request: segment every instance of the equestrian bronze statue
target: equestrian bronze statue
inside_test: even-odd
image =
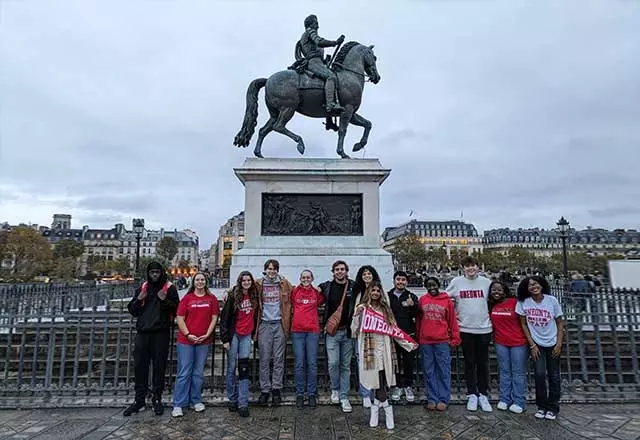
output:
[[[337,129],[338,135],[337,154],[343,158],[349,158],[343,147],[344,139],[349,123],[365,128],[362,137],[354,146],[352,151],[357,152],[366,146],[372,123],[357,113],[361,103],[365,82],[368,78],[375,85],[381,80],[377,69],[373,46],[366,46],[354,41],[349,42],[340,48],[345,36],[341,36],[336,40],[327,40],[318,35],[318,22],[315,14],[304,19],[305,30],[295,47],[296,62],[286,70],[280,71],[267,78],[259,78],[252,81],[249,85],[246,96],[246,109],[243,124],[239,132],[235,137],[234,144],[239,147],[248,147],[257,125],[258,107],[258,94],[261,88],[265,87],[265,102],[270,115],[269,119],[259,131],[254,153],[258,157],[262,157],[262,144],[266,136],[272,131],[278,132],[296,141],[299,154],[304,154],[305,146],[302,137],[285,128],[296,112],[311,118],[322,118],[327,120],[327,129]],[[337,47],[333,58],[325,58],[324,47]],[[337,127],[332,121],[333,116],[339,119]]]

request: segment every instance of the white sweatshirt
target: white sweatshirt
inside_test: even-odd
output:
[[[454,300],[458,324],[461,332],[477,334],[486,334],[492,332],[492,325],[490,319],[487,302],[489,293],[489,287],[492,281],[487,278],[480,276],[472,280],[468,279],[463,276],[460,276],[453,279],[446,289],[449,296]]]

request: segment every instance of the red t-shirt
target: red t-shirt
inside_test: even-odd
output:
[[[501,303],[494,305],[490,313],[490,317],[493,327],[495,343],[510,347],[526,345],[528,342],[520,325],[519,318],[515,311],[515,307],[517,302],[517,298],[507,298]]]
[[[190,333],[196,336],[202,336],[206,334],[213,316],[219,316],[219,304],[217,299],[214,295],[206,294],[200,297],[195,294],[195,291],[185,295],[179,303],[177,311],[177,316],[183,317],[187,328]],[[177,339],[177,343],[193,345],[180,330]],[[207,344],[212,342],[213,338],[212,336],[202,343]]]
[[[298,332],[319,333],[320,331],[318,311],[318,307],[323,304],[325,300],[323,295],[312,286],[306,287],[298,284],[294,289],[291,295],[291,299],[293,310],[293,317],[291,327],[291,332]]]
[[[239,307],[236,313],[236,324],[235,333],[240,336],[246,336],[252,334],[254,327],[254,317],[255,311],[251,303],[249,295],[246,293],[244,293]],[[233,300],[231,297],[229,300]]]

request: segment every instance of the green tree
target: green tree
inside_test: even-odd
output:
[[[425,260],[427,264],[428,264],[430,268],[441,268],[445,266],[448,260],[446,250],[440,247],[433,247],[426,250],[425,256]]]
[[[500,252],[496,251],[485,250],[487,251],[474,253],[474,255],[479,261],[481,266],[484,265],[485,270],[495,273],[499,272],[504,269],[508,268],[507,257]]]
[[[161,257],[170,262],[172,261],[175,256],[178,252],[178,244],[174,238],[169,236],[166,236],[159,240],[156,246],[156,251],[157,255]]]
[[[123,276],[129,276],[132,272],[129,259],[125,257],[119,257],[119,258],[110,262],[112,270],[117,273]]]
[[[54,272],[56,277],[65,280],[77,278],[79,265],[79,259],[83,254],[85,248],[83,242],[67,239],[56,243],[53,249],[54,263]]]
[[[396,239],[393,248],[393,254],[399,266],[408,271],[415,271],[421,269],[427,261],[427,251],[420,237],[414,234],[409,234]]]
[[[51,247],[45,238],[37,231],[31,228],[20,226],[12,229],[8,234],[5,251],[5,257],[13,262],[11,272],[15,278],[27,281],[31,280],[34,276],[47,274],[51,266],[52,258],[52,252]]]
[[[189,261],[182,259],[178,262],[178,266],[177,267],[182,271],[188,271],[191,267],[191,265]]]

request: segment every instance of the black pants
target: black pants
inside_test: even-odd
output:
[[[136,402],[145,402],[146,395],[148,390],[149,372],[149,366],[153,364],[153,377],[152,394],[154,400],[161,400],[165,379],[165,373],[167,362],[169,347],[169,330],[150,333],[137,333],[135,342],[134,357],[135,391],[135,398]]]
[[[560,367],[560,357],[554,358],[552,355],[553,347],[544,347],[538,346],[540,351],[540,355],[537,361],[534,361],[534,372],[536,395],[536,402],[538,409],[546,411],[551,411],[557,414],[559,411],[559,401],[561,394]],[[549,391],[547,395],[547,377],[549,385]]]
[[[398,387],[404,388],[413,386],[413,381],[414,369],[416,361],[415,353],[420,350],[416,350],[409,352],[396,343],[395,344],[395,348],[398,360],[399,371],[396,375],[396,382]]]
[[[385,371],[382,369],[379,373],[379,388],[375,390],[375,397],[379,402],[383,402],[387,401],[388,397],[388,387],[386,382],[386,378]]]
[[[488,362],[488,357],[489,346],[491,339],[491,333],[483,334],[474,334],[461,332],[462,346],[465,368],[465,376],[467,387],[467,395],[474,395],[482,394],[488,396],[489,371]]]

